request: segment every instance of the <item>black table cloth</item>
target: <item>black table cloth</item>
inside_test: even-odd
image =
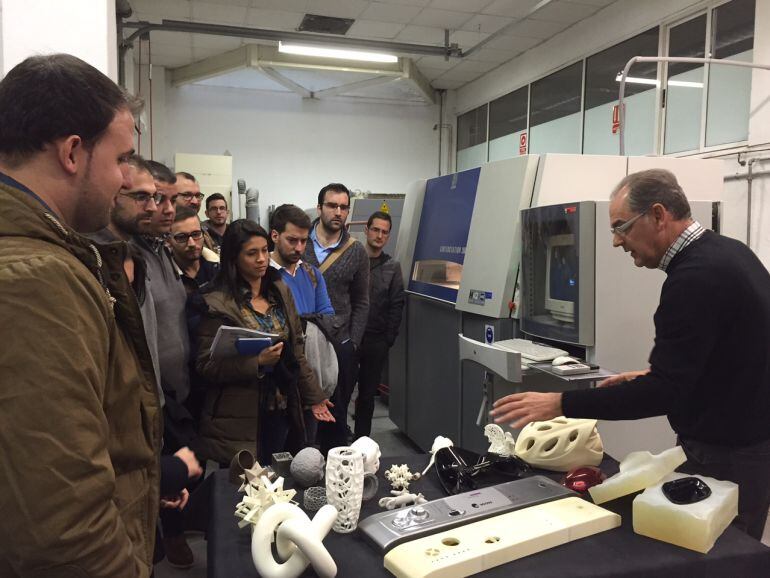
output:
[[[605,576],[654,577],[770,577],[770,549],[732,526],[726,530],[709,553],[705,555],[641,536],[633,533],[631,509],[635,494],[606,503],[601,506],[622,515],[621,527],[535,554],[480,573],[479,577],[548,577],[569,578]],[[242,495],[227,481],[227,471],[218,471],[212,477],[211,515],[208,534],[208,578],[252,578],[257,576],[251,557],[250,547],[251,533],[249,528],[239,529],[233,512]],[[385,577],[392,576],[384,567],[382,557],[357,529],[351,534],[330,533],[323,542],[337,564],[339,577]],[[390,465],[406,463],[412,471],[422,471],[430,456],[419,455],[400,459],[383,459],[378,475],[380,482],[378,497],[363,504],[361,518],[383,511],[377,504],[379,498],[389,495],[390,485],[382,474]],[[432,468],[426,477],[412,484],[410,488],[425,495],[428,500],[445,497]],[[608,457],[600,466],[609,477],[618,471],[617,462]],[[534,470],[555,479],[561,479],[561,474]],[[317,576],[311,566],[301,576]],[[302,497],[300,490],[295,498],[301,507]]]

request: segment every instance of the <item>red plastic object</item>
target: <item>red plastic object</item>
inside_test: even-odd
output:
[[[566,474],[561,483],[567,488],[574,491],[582,493],[586,492],[589,488],[602,483],[607,477],[598,467],[588,466],[574,468]]]

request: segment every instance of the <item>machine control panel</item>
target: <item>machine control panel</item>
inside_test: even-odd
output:
[[[359,522],[359,528],[380,552],[386,552],[398,544],[437,532],[505,513],[562,498],[577,495],[556,482],[543,476],[530,477],[447,497],[409,508],[375,514]]]

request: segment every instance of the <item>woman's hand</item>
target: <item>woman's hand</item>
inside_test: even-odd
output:
[[[280,342],[275,345],[266,348],[261,351],[257,357],[257,361],[260,366],[273,366],[277,364],[280,358],[284,344],[283,342]]]
[[[649,373],[650,369],[649,368],[645,370],[626,372],[611,376],[598,383],[597,386],[599,388],[611,386],[627,381],[630,381],[636,378]]]
[[[326,399],[318,404],[316,404],[311,407],[313,415],[317,421],[332,422],[336,421],[332,414],[330,413],[329,408],[334,407],[334,404],[327,399]]]

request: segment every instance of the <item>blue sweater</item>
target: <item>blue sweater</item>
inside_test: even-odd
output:
[[[321,272],[313,265],[302,263],[297,267],[294,277],[283,267],[279,268],[283,282],[290,288],[299,316],[314,314],[334,315],[334,311],[329,298],[325,281]],[[315,275],[316,286],[305,267],[313,267]]]

